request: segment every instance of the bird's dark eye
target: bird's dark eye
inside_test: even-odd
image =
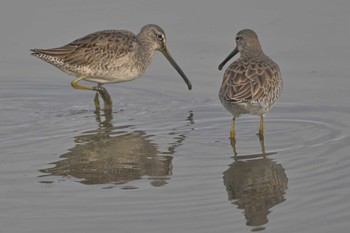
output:
[[[163,34],[157,34],[157,39],[162,41],[164,38]]]
[[[238,36],[234,39],[236,39],[236,41],[238,41],[242,39],[242,37]]]

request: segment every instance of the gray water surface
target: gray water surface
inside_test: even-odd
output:
[[[13,233],[30,232],[134,232],[211,232],[348,232],[350,215],[350,160],[350,120],[348,63],[350,59],[348,1],[319,1],[315,0],[282,2],[274,0],[262,1],[173,1],[40,1],[17,1],[4,1],[0,10],[1,41],[0,46],[0,120],[0,220],[1,232]],[[193,91],[188,91],[182,79],[161,54],[157,53],[151,66],[140,79],[127,83],[106,85],[113,100],[113,113],[94,112],[93,92],[74,90],[70,85],[72,78],[59,70],[29,55],[29,49],[57,47],[91,32],[106,29],[127,29],[136,33],[146,23],[158,23],[166,31],[169,51],[193,83]],[[278,103],[265,117],[265,144],[267,156],[263,157],[258,135],[259,117],[243,116],[236,121],[237,142],[235,158],[229,138],[231,116],[221,105],[217,97],[223,74],[216,67],[234,47],[234,33],[243,28],[250,28],[258,32],[264,51],[280,65],[284,80],[284,90]]]

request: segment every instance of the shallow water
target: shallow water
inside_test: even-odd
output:
[[[306,1],[281,4],[277,1],[239,1],[234,4],[227,0],[218,5],[205,0],[200,7],[195,1],[132,3],[128,1],[107,1],[102,4],[87,1],[74,3],[37,1],[8,1],[0,11],[0,24],[3,29],[0,62],[1,71],[0,100],[1,135],[0,140],[0,232],[247,232],[254,231],[277,232],[348,232],[350,213],[349,151],[350,133],[349,79],[347,69],[350,32],[346,30],[350,5],[346,2]],[[128,28],[135,32],[145,23],[159,23],[167,32],[169,50],[192,82],[194,89],[189,93],[181,78],[159,53],[144,76],[133,82],[106,86],[113,100],[113,113],[94,112],[93,101],[94,93],[74,90],[70,86],[71,77],[29,55],[29,48],[58,46],[90,32],[108,28]],[[246,26],[256,30],[267,53],[281,65],[284,79],[284,90],[279,102],[265,117],[265,139],[266,157],[262,157],[262,150],[257,132],[259,124],[259,117],[245,116],[236,120],[237,140],[235,157],[229,138],[231,116],[220,104],[217,95],[223,72],[217,71],[217,66],[233,48],[233,33]],[[327,43],[336,37],[337,43]]]

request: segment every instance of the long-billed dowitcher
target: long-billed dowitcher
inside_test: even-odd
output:
[[[224,107],[233,114],[233,118],[230,133],[231,139],[235,139],[235,118],[243,114],[252,114],[260,116],[260,126],[259,131],[260,139],[263,139],[264,131],[264,115],[274,104],[279,97],[281,93],[283,83],[279,66],[263,52],[258,38],[255,32],[249,29],[245,29],[238,32],[236,36],[236,47],[218,67],[220,71],[228,61],[239,52],[241,57],[234,61],[225,71],[221,88],[220,87],[219,97]]]
[[[108,93],[102,85],[108,83],[114,83],[130,81],[135,79],[145,72],[146,68],[150,65],[155,50],[161,51],[171,64],[183,78],[187,85],[189,90],[192,90],[192,85],[184,73],[169,53],[166,44],[166,38],[165,33],[161,27],[153,24],[149,24],[144,26],[137,35],[125,30],[105,30],[89,34],[70,43],[61,47],[49,49],[35,49],[31,50],[33,55],[57,67],[63,71],[71,75],[77,76],[71,83],[72,87],[76,89],[96,91],[94,102],[97,110],[100,108],[99,99],[99,93],[105,102],[105,110],[110,110],[112,107],[112,102]],[[77,84],[81,79],[99,84],[93,87]]]

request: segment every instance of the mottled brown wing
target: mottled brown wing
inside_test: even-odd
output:
[[[135,49],[136,36],[131,32],[118,30],[104,30],[106,31],[101,31],[90,34],[76,40],[64,46],[58,48],[48,49],[37,49],[33,51],[35,52],[54,57],[62,61],[66,64],[78,66],[87,66],[93,63],[98,61],[103,62],[103,58],[110,59],[117,59],[122,57],[126,55]]]
[[[237,60],[229,66],[225,72],[223,81],[222,86],[220,91],[223,98],[227,101],[237,102],[240,101],[249,101],[266,100],[266,98],[273,97],[270,92],[276,92],[275,88],[280,86],[280,84],[276,84],[280,79],[280,74],[279,70],[278,65],[271,61],[266,62],[266,60],[263,62],[255,61],[257,62],[245,62],[241,60]]]

